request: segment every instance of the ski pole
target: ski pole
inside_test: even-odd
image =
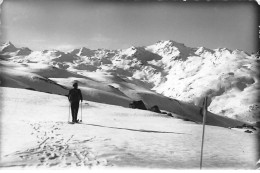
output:
[[[82,100],[81,103],[81,120],[80,120],[82,123]]]
[[[68,116],[68,122],[69,122],[69,118],[70,118],[70,108],[71,108],[71,104],[69,104],[69,116]],[[70,102],[69,102],[70,103]]]

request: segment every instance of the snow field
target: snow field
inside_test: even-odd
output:
[[[10,167],[35,168],[96,168],[100,167],[113,168],[144,168],[199,169],[202,126],[189,121],[185,121],[146,111],[132,109],[116,106],[85,101],[83,103],[83,124],[67,124],[68,112],[68,102],[66,97],[27,90],[7,88],[1,87],[1,126],[1,167],[6,168]],[[204,169],[254,169],[257,161],[256,151],[257,135],[244,133],[225,128],[212,126],[206,126],[206,132],[204,150]],[[79,109],[79,118],[81,113]]]

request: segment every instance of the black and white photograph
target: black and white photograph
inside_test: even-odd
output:
[[[260,1],[204,1],[136,0],[0,0],[0,170],[72,170],[168,170],[260,170],[259,138],[260,139],[259,60],[259,7]]]

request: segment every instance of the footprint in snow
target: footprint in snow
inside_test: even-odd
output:
[[[95,137],[83,140],[74,140],[73,143],[69,143],[74,136],[74,135],[70,136],[68,139],[64,139],[62,134],[57,133],[61,128],[65,124],[61,123],[56,123],[53,125],[49,123],[41,123],[41,125],[37,123],[34,124],[30,123],[30,125],[35,132],[30,133],[38,138],[38,145],[34,148],[29,149],[25,151],[19,152],[19,151],[14,154],[15,155],[25,162],[28,160],[33,160],[35,166],[43,166],[50,167],[57,166],[62,167],[81,166],[85,166],[89,167],[96,166],[104,166],[108,165],[107,160],[103,159],[99,160],[96,157],[85,144],[92,141]]]

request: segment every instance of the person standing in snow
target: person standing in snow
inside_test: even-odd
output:
[[[78,84],[75,82],[73,85],[74,88],[69,91],[68,98],[70,102],[72,115],[72,121],[73,123],[77,123],[78,122],[77,117],[79,106],[79,102],[81,101],[82,103],[83,98],[81,92],[80,88],[79,90],[78,88]]]

